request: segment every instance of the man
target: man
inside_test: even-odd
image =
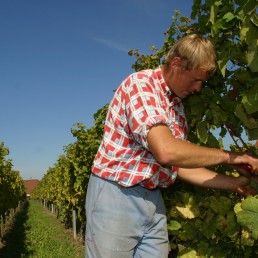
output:
[[[246,175],[235,178],[215,173],[205,167],[221,164],[239,165],[244,164],[251,167],[253,174],[258,174],[258,160],[248,155],[242,155],[212,148],[201,147],[187,141],[187,126],[181,99],[186,97],[195,92],[200,92],[204,81],[208,80],[216,68],[216,56],[214,48],[209,40],[198,35],[194,34],[180,39],[171,49],[166,56],[165,64],[153,70],[146,70],[134,73],[127,77],[118,88],[110,104],[105,125],[103,138],[93,164],[91,177],[88,185],[86,203],[87,220],[86,235],[86,252],[88,258],[164,258],[168,256],[168,240],[166,212],[159,188],[171,186],[177,177],[190,183],[204,187],[232,190],[243,195],[255,195],[255,191],[250,185],[250,176],[243,170],[239,170]]]

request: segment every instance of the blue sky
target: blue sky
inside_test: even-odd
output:
[[[183,15],[190,16],[192,0],[177,1],[169,0],[97,0],[91,1],[83,0],[0,0],[0,32],[1,36],[0,47],[0,139],[9,149],[11,153],[6,157],[12,160],[14,170],[18,170],[24,179],[36,178],[41,179],[48,169],[53,166],[58,158],[63,152],[63,147],[75,141],[70,131],[74,123],[81,122],[88,127],[93,126],[93,114],[111,100],[113,91],[128,74],[132,72],[131,66],[135,61],[133,57],[128,56],[127,52],[132,49],[138,49],[142,53],[148,54],[150,46],[154,45],[159,48],[163,45],[164,33],[170,25],[176,9],[180,10]]]

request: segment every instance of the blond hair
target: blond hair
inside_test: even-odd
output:
[[[216,52],[214,47],[210,40],[201,36],[197,34],[192,34],[182,38],[177,41],[169,51],[166,56],[164,61],[166,66],[168,67],[171,60],[175,57],[180,57],[182,61],[182,68],[187,70],[191,70],[200,68],[204,70],[211,75],[215,72],[217,64]]]

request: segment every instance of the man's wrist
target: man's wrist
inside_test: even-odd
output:
[[[224,150],[225,162],[223,163],[228,164],[234,164],[237,156],[236,153],[235,153],[228,151]]]

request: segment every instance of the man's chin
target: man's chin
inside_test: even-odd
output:
[[[179,98],[184,99],[190,96],[192,94],[185,94],[180,96],[178,95]]]

